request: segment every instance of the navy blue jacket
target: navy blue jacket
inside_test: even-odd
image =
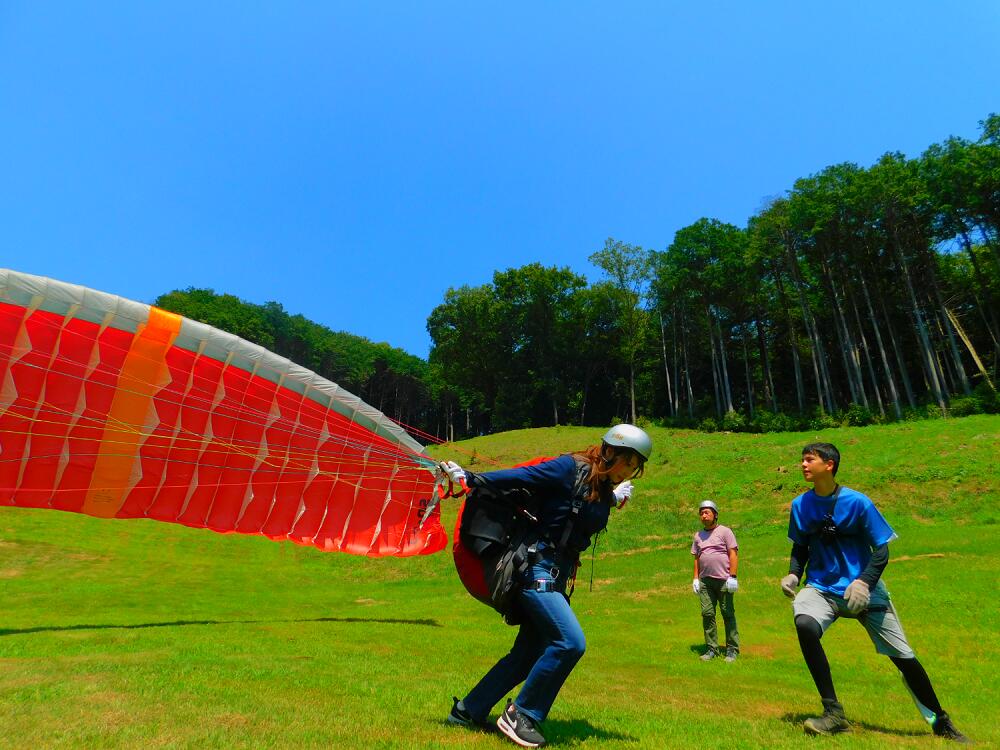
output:
[[[539,513],[542,535],[553,547],[559,543],[572,510],[574,488],[577,476],[577,463],[571,455],[566,454],[552,460],[533,465],[489,472],[480,474],[467,472],[469,485],[499,490],[522,488],[530,489],[539,501]],[[602,497],[596,501],[583,503],[567,544],[567,553],[572,557],[589,547],[593,535],[603,530],[607,524],[613,499],[610,486],[603,486]],[[585,499],[589,493],[589,484],[585,484],[581,499]]]

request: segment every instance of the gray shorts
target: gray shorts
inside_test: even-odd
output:
[[[795,616],[807,615],[813,618],[820,626],[823,632],[839,617],[846,617],[859,620],[864,626],[878,653],[892,657],[905,658],[914,658],[914,653],[908,643],[895,609],[891,601],[889,593],[881,580],[871,592],[869,609],[859,615],[852,614],[848,609],[844,598],[807,586],[799,591],[793,602],[793,612]]]

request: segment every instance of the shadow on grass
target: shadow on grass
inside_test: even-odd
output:
[[[593,726],[588,720],[562,720],[549,718],[541,726],[542,732],[549,741],[557,740],[571,740],[581,741],[591,738],[603,740],[619,740],[629,742],[638,742],[638,739],[630,735]],[[485,734],[504,736],[494,723],[494,719],[490,718],[488,722],[482,726],[468,727],[462,727],[466,731],[474,731]],[[451,729],[457,729],[456,725],[442,721],[441,724]]]
[[[866,722],[858,721],[848,717],[853,727],[859,729],[869,732],[902,737],[909,737],[928,736],[928,731],[901,729],[893,729],[871,724]],[[801,727],[802,723],[808,718],[819,716],[820,712],[814,713],[786,713],[781,717],[782,721]]]
[[[431,627],[443,627],[435,620],[429,619],[339,617],[319,617],[315,618],[276,620],[182,620],[124,625],[112,624],[83,624],[60,626],[40,626],[17,629],[0,629],[0,637],[45,632],[115,629],[135,629],[191,626],[253,624],[328,622],[337,623],[349,623],[413,625]]]
[[[638,742],[638,738],[617,731],[596,727],[585,719],[570,720],[550,719],[545,721],[542,727],[543,732],[550,741],[557,738],[561,740],[572,739],[580,741],[592,738],[602,740],[619,740],[629,742]]]

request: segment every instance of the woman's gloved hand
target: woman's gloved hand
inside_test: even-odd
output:
[[[440,470],[455,484],[462,485],[466,479],[466,472],[456,462],[450,461],[443,461],[438,464]]]
[[[633,486],[631,480],[626,480],[617,486],[613,491],[616,502],[616,507],[620,510],[631,497],[633,490]]]

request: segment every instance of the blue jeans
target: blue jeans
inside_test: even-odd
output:
[[[524,683],[515,701],[516,708],[536,721],[544,721],[561,687],[585,651],[586,644],[583,632],[564,593],[570,565],[557,566],[552,558],[533,565],[524,589],[518,594],[518,600],[525,616],[510,652],[496,663],[463,700],[465,709],[477,720],[485,720],[494,706],[518,684]],[[554,590],[541,592],[534,589],[535,580],[554,581]]]

